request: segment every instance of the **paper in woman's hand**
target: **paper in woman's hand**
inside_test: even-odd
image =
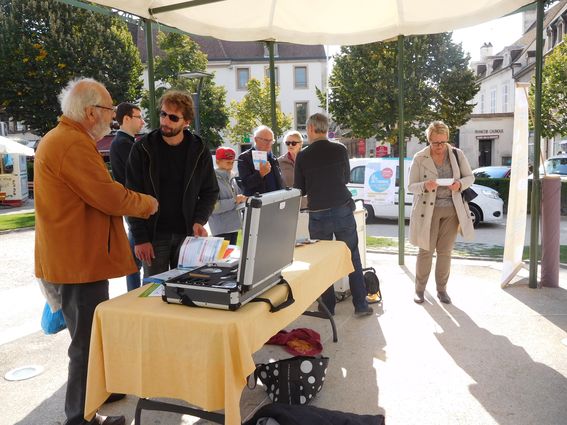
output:
[[[449,186],[454,183],[454,179],[450,178],[438,178],[437,180],[436,178],[436,183],[440,186]]]

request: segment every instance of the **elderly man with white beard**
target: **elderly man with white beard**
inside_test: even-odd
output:
[[[128,275],[136,270],[122,220],[123,215],[146,218],[156,213],[159,204],[154,197],[129,190],[112,179],[96,147],[96,141],[109,132],[114,113],[111,95],[102,84],[92,79],[82,78],[70,82],[59,95],[62,112],[58,125],[44,136],[39,144],[34,161],[35,205],[36,230],[35,235],[35,273],[47,290],[49,306],[60,305],[70,335],[68,379],[65,404],[66,425],[124,425],[124,416],[104,416],[97,414],[92,418],[84,419],[84,412],[91,329],[96,306],[109,298],[108,279]]]

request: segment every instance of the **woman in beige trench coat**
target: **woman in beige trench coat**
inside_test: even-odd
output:
[[[469,162],[461,150],[451,147],[449,143],[449,128],[441,121],[433,121],[426,130],[429,146],[416,153],[410,169],[409,190],[414,196],[410,222],[410,242],[419,248],[416,267],[415,296],[414,302],[424,303],[424,293],[431,269],[433,253],[436,252],[435,279],[438,299],[443,303],[450,304],[451,300],[446,289],[449,277],[452,251],[458,231],[467,241],[474,238],[474,229],[468,205],[462,198],[461,191],[473,185],[474,179]]]

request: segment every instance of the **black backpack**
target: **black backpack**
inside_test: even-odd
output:
[[[363,271],[364,280],[368,296],[367,299],[370,303],[377,303],[382,301],[382,297],[380,287],[380,283],[375,270],[373,267],[363,268]]]

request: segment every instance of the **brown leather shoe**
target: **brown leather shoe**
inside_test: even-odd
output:
[[[97,413],[96,413],[94,418],[93,419],[90,423],[90,425],[125,425],[125,416],[104,416]]]
[[[444,292],[438,292],[437,295],[438,299],[443,303],[447,304],[451,304],[451,300],[447,293],[448,292],[442,291]]]
[[[424,302],[424,291],[416,291],[414,297],[414,302],[420,304]]]

